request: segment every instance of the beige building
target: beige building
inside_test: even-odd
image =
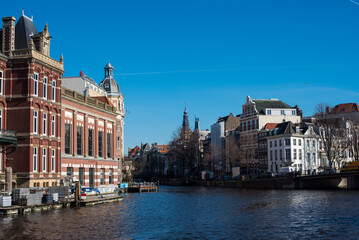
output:
[[[241,167],[249,167],[252,169],[259,169],[258,144],[258,134],[260,130],[264,128],[267,123],[279,123],[289,121],[293,123],[301,123],[302,114],[298,107],[299,106],[292,107],[285,103],[277,99],[272,98],[270,99],[251,99],[248,95],[245,103],[242,107],[242,111],[240,127],[240,157]]]

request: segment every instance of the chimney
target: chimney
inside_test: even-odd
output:
[[[10,52],[14,50],[15,48],[15,24],[16,18],[12,17],[6,17],[2,18],[3,22],[2,50],[3,52],[6,56],[10,56]]]

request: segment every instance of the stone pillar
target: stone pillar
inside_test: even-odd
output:
[[[97,158],[98,158],[98,117],[96,117],[95,120],[95,127],[93,137],[93,143],[94,157]]]
[[[112,125],[112,140],[113,144],[111,144],[112,150],[112,158],[115,160],[117,160],[118,156],[117,155],[117,141],[116,126],[116,122],[113,122]]]
[[[77,154],[77,113],[79,112],[75,111],[73,113],[73,133],[72,138],[73,146],[72,151],[73,149],[73,156],[76,156]]]
[[[105,160],[107,157],[107,120],[104,120],[104,148],[103,151]]]
[[[86,157],[88,154],[88,114],[84,114],[84,152],[83,156]]]
[[[6,167],[5,169],[5,173],[6,187],[5,191],[9,193],[13,192],[12,191],[12,168],[10,167]]]

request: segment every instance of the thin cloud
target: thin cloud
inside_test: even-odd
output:
[[[348,0],[351,2],[357,5],[359,5],[359,3],[355,1],[351,0]]]
[[[182,70],[166,71],[146,72],[131,73],[127,73],[113,74],[116,75],[121,76],[142,75],[149,75],[162,74],[183,73],[205,72],[229,71],[248,70],[266,70],[277,69],[298,68],[302,68],[323,67],[330,67],[351,66],[359,66],[359,62],[355,64],[331,64],[311,65],[298,65],[278,66],[259,67],[239,68],[231,68],[207,69],[187,70]]]

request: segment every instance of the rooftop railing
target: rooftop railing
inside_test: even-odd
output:
[[[76,92],[71,90],[64,87],[62,87],[62,92],[63,96],[69,97],[76,100],[81,102],[85,102],[90,105],[95,106],[99,108],[104,109],[108,111],[110,111],[114,113],[116,112],[116,107],[114,107],[108,104],[95,99]]]

